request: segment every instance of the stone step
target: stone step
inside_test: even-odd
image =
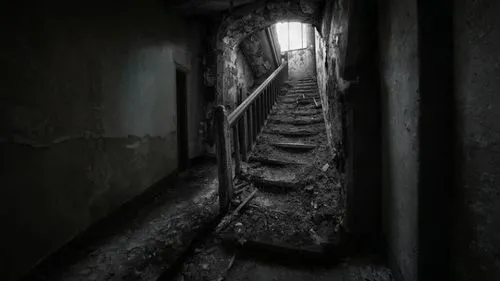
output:
[[[317,104],[319,100],[319,98],[315,97],[303,97],[297,96],[299,97],[292,97],[286,96],[284,97],[280,97],[278,103],[288,103],[286,104],[295,103],[306,104],[317,102],[314,104]]]
[[[307,173],[311,170],[310,166],[300,165],[288,166],[284,167],[264,165],[255,165],[251,163],[244,163],[243,161],[242,166],[241,175],[245,178],[250,181],[256,186],[262,188],[279,188],[287,190],[306,187],[305,186],[314,180],[311,178],[306,177]]]
[[[294,135],[316,135],[320,133],[325,133],[325,125],[321,123],[313,124],[306,126],[300,126],[289,124],[278,124],[269,122],[265,128],[264,131],[267,133],[285,135],[293,136]]]
[[[280,97],[296,98],[315,98],[320,99],[320,98],[319,94],[315,93],[289,93],[289,94],[282,96],[279,97],[282,98]]]
[[[295,135],[289,136],[280,134],[270,133],[267,131],[263,131],[259,136],[257,140],[257,144],[254,149],[255,152],[257,147],[258,149],[261,144],[272,148],[273,149],[272,153],[277,153],[278,158],[289,153],[295,157],[298,155],[293,151],[288,151],[277,148],[277,147],[266,145],[273,142],[297,142],[299,136],[293,136]],[[302,134],[300,137],[300,142],[305,143],[315,143],[319,145],[325,144],[327,140],[326,138],[326,134]],[[260,154],[265,154],[262,156],[267,156],[271,157],[270,153],[263,153],[257,152]],[[305,155],[305,153],[301,153],[301,155]],[[276,152],[273,151],[276,150]]]
[[[303,125],[307,125],[320,123],[324,123],[324,119],[322,115],[316,116],[289,116],[277,115],[273,115],[269,117],[268,122],[278,124],[282,124]]]
[[[302,151],[299,153],[293,150],[289,151],[278,148],[268,144],[273,142],[293,142],[293,140],[270,138],[260,138],[258,143],[255,147],[253,151],[251,156],[249,157],[249,161],[258,162],[271,165],[277,165],[281,166],[292,165],[308,165],[311,158],[314,158],[314,155],[310,153],[305,153]]]
[[[307,150],[315,149],[317,146],[318,145],[314,144],[296,143],[270,143],[273,145],[280,148],[290,149]]]
[[[296,164],[298,163],[291,162],[276,158],[259,156],[253,156],[253,155],[249,157],[249,162],[259,162],[264,164],[273,165],[283,166]]]
[[[314,87],[310,87],[306,88],[295,88],[291,90],[290,91],[290,92],[295,93],[316,93],[318,92],[318,88]]]
[[[316,132],[307,130],[303,130],[289,131],[279,130],[265,129],[264,131],[265,133],[276,134],[282,135],[288,137],[301,137],[314,136],[319,134],[319,132],[317,130]]]
[[[314,82],[312,83],[306,83],[298,84],[291,89],[304,88],[316,88],[318,87],[316,83]]]
[[[257,155],[253,155],[249,157],[249,162],[259,162],[267,165],[276,166],[284,166],[298,164],[306,164],[305,162],[293,161],[295,162],[285,160],[280,158],[276,158],[264,156]]]
[[[318,103],[317,105],[313,103],[302,104],[296,103],[279,103],[275,105],[275,109],[278,110],[292,110],[290,111],[297,110],[310,110],[321,109],[321,104]]]
[[[276,116],[280,115],[287,116],[295,117],[300,116],[305,116],[322,115],[322,111],[317,109],[301,110],[285,110],[277,108],[274,108],[271,113],[271,115],[276,115]]]

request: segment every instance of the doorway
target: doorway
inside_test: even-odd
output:
[[[179,172],[183,171],[187,169],[189,164],[188,151],[187,112],[187,76],[186,72],[176,67],[176,80],[177,114],[177,133],[178,155],[178,170]]]

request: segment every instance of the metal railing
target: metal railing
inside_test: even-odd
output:
[[[233,190],[233,179],[232,152],[234,151],[235,165],[234,174],[239,175],[241,171],[241,161],[247,161],[249,152],[251,151],[258,135],[263,128],[269,114],[279,95],[282,86],[288,78],[288,63],[284,60],[281,65],[232,112],[228,115],[223,105],[217,105],[214,112],[216,136],[216,149],[217,157],[219,186],[218,190],[219,194],[219,203],[221,212],[225,212],[229,207],[231,201]]]

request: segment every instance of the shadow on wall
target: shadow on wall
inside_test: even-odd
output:
[[[2,18],[8,23],[0,27],[7,42],[0,46],[1,54],[10,54],[2,60],[2,69],[6,79],[0,87],[4,99],[0,106],[2,117],[0,152],[6,168],[0,198],[3,227],[1,254],[3,280],[15,280],[46,255],[56,250],[76,235],[132,198],[142,193],[153,184],[176,170],[177,156],[175,61],[189,68],[188,99],[188,130],[191,149],[195,150],[199,123],[202,119],[201,76],[198,59],[194,54],[199,53],[200,23],[188,23],[174,15],[165,15],[165,8],[155,1],[127,2],[122,5],[95,5],[94,1],[63,4],[59,1],[47,1],[33,5],[3,8],[10,13]],[[189,154],[195,157],[199,150]]]

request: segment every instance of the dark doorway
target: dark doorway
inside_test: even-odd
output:
[[[177,68],[176,71],[177,110],[177,130],[178,152],[178,168],[179,172],[187,169],[189,160],[188,157],[188,149],[187,116],[187,76],[185,72]]]

